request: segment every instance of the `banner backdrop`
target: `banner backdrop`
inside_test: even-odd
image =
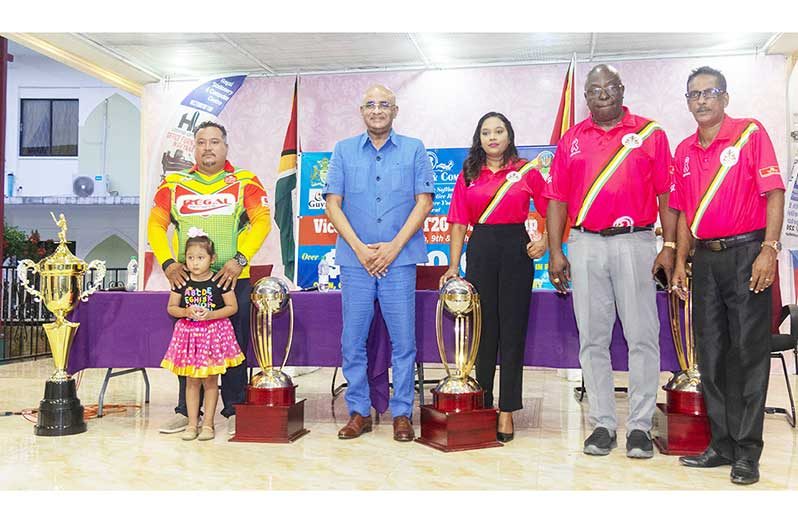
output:
[[[783,234],[782,235],[783,250],[779,257],[779,273],[783,303],[794,303],[798,293],[798,278],[796,274],[798,270],[798,160],[793,165],[786,185]]]
[[[300,156],[299,203],[299,229],[297,245],[297,274],[295,283],[301,288],[314,288],[318,282],[318,267],[323,259],[330,268],[330,281],[336,288],[340,287],[340,271],[335,262],[335,245],[337,234],[333,226],[325,216],[325,202],[322,196],[322,191],[325,184],[331,152],[303,152]],[[435,175],[435,193],[433,209],[424,224],[424,233],[427,243],[428,265],[439,266],[448,266],[450,233],[447,218],[455,183],[469,148],[439,148],[426,150]],[[518,146],[519,156],[535,161],[538,169],[546,179],[556,146]],[[534,261],[535,272],[533,289],[554,289],[548,278],[548,252],[542,259]],[[537,231],[542,233],[545,229],[545,221],[534,208],[534,203],[530,202],[530,211],[526,226],[531,236]],[[465,273],[465,249],[460,261],[461,274]],[[567,255],[567,244],[563,248]]]

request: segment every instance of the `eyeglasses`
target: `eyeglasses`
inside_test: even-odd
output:
[[[378,102],[370,101],[361,106],[361,109],[368,111],[374,111],[378,108],[387,111],[396,106],[390,102],[384,101]]]
[[[605,87],[593,87],[586,89],[586,93],[589,97],[596,98],[600,97],[602,93],[606,93],[609,97],[613,98],[617,98],[622,92],[623,88],[623,84],[612,84]]]
[[[694,90],[690,91],[685,94],[686,99],[692,101],[696,101],[700,99],[702,95],[706,99],[716,99],[717,97],[725,92],[724,90],[716,87],[712,87],[714,88],[709,88],[702,91]]]

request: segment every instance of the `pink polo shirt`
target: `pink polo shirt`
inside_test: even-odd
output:
[[[671,154],[666,134],[660,129],[655,129],[645,140],[629,140],[630,135],[640,132],[651,120],[633,114],[624,106],[624,117],[613,129],[605,131],[588,118],[569,129],[560,140],[550,169],[551,183],[547,184],[543,194],[547,198],[566,202],[570,221],[575,224],[584,199],[594,181],[622,146],[624,140],[635,145],[597,195],[581,225],[590,230],[596,231],[615,226],[647,226],[656,222],[658,210],[657,196],[670,190],[670,178]]]
[[[674,159],[674,185],[669,202],[671,207],[684,212],[690,226],[693,221],[703,196],[721,166],[721,160],[731,166],[717,192],[706,208],[696,232],[698,238],[705,239],[721,238],[746,233],[766,227],[767,192],[776,189],[784,190],[784,185],[772,143],[764,127],[757,120],[732,118],[726,115],[718,134],[705,150],[700,144],[697,131],[678,145]],[[740,149],[738,154],[729,154],[728,149],[735,144],[750,122],[758,127]]]
[[[447,222],[468,225],[476,223],[501,185],[506,181],[509,173],[516,172],[527,163],[523,160],[519,160],[494,173],[484,165],[479,176],[467,187],[462,171],[458,177],[452,195]],[[486,224],[502,224],[523,223],[528,219],[530,198],[534,200],[536,210],[544,217],[548,200],[542,196],[546,182],[539,170],[531,169],[518,181],[512,185],[499,204],[487,219]]]

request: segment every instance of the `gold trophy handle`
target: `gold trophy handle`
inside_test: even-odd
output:
[[[451,370],[448,365],[446,357],[444,341],[442,332],[443,314],[443,301],[439,298],[436,309],[436,333],[437,343],[442,364],[443,364],[447,374],[447,376],[452,377]]]
[[[32,269],[35,274],[39,272],[38,264],[29,259],[25,259],[18,262],[17,271],[17,275],[18,279],[28,293],[32,295],[37,302],[42,300],[42,293],[31,286],[28,280],[28,271]]]
[[[668,298],[671,333],[674,344],[679,365],[681,370],[687,370],[689,364],[684,349],[682,339],[682,334],[680,316],[680,299],[676,292],[672,292]],[[685,317],[687,320],[687,303],[685,306]]]
[[[280,372],[286,364],[292,345],[292,340],[294,328],[294,315],[293,304],[292,300],[289,295],[288,301],[289,313],[289,328],[288,339],[286,345],[284,358],[282,363],[280,367]]]
[[[262,316],[262,312],[253,304],[250,309],[251,340],[256,358],[260,367],[264,370],[270,366],[267,364],[264,345],[265,343],[265,339],[263,333]]]
[[[687,298],[685,302],[685,324],[686,338],[685,342],[686,346],[686,359],[688,367],[693,370],[697,369],[697,361],[695,349],[695,344],[693,328],[693,320],[692,316],[693,308],[693,284],[692,277],[688,277],[687,282]]]
[[[473,312],[472,312],[474,320],[473,325],[471,344],[466,365],[463,370],[463,377],[468,376],[475,364],[479,347],[481,332],[481,307],[479,297],[480,296],[476,295],[474,297]]]
[[[103,283],[106,272],[105,260],[92,260],[87,267],[87,272],[93,269],[97,270],[94,281],[90,286],[81,293],[79,299],[84,302],[88,300],[88,297],[96,291]]]

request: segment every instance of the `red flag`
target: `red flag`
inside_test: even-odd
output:
[[[576,56],[574,55],[569,65],[565,78],[559,106],[550,140],[550,145],[556,145],[560,139],[570,127],[574,125],[574,77],[576,61]]]

